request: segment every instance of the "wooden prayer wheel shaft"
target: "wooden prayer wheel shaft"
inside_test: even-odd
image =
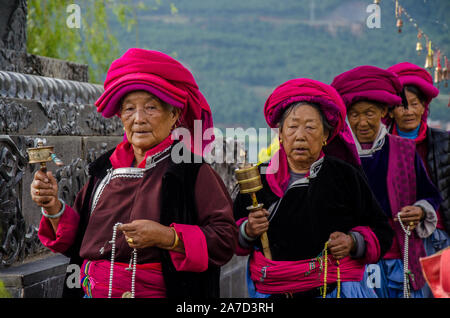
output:
[[[256,196],[256,192],[263,188],[259,171],[257,166],[250,166],[234,170],[240,187],[240,192],[243,194],[250,194],[252,201],[252,206],[246,208],[251,212],[262,209],[263,204],[258,203]],[[268,239],[267,232],[264,232],[260,238],[263,250],[264,256],[268,259],[272,259],[269,243]]]

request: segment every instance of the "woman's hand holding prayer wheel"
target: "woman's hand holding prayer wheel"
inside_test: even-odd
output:
[[[169,250],[173,250],[179,252],[184,252],[184,244],[178,237],[174,228],[165,226],[155,221],[142,219],[140,220],[135,220],[130,223],[120,225],[117,229],[123,232],[128,243],[131,248],[141,249],[147,247],[156,247]]]
[[[46,173],[40,170],[35,173],[33,181],[31,184],[31,195],[32,199],[38,206],[43,207],[48,214],[55,214],[59,212],[61,208],[61,203],[58,199],[58,184],[51,171],[49,171]]]
[[[35,174],[32,182],[30,187],[30,191],[32,199],[36,204],[44,209],[46,214],[51,215],[55,215],[60,212],[62,208],[62,204],[58,197],[58,186],[57,181],[54,177],[51,171],[45,173],[39,169]],[[56,231],[59,220],[59,218],[49,218],[53,228]]]
[[[351,236],[341,232],[333,232],[329,237],[328,249],[335,259],[338,260],[350,255],[351,251],[355,248],[355,244]]]
[[[269,222],[267,217],[269,216],[269,212],[265,209],[259,209],[261,210],[254,211],[248,214],[248,221],[246,225],[245,230],[248,236],[254,238],[258,237],[262,234],[267,231],[269,226]]]

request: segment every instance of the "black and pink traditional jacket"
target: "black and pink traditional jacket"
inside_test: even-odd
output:
[[[219,284],[220,266],[230,260],[237,244],[237,228],[232,215],[232,202],[221,179],[209,165],[191,155],[191,163],[174,163],[171,157],[172,144],[169,138],[148,152],[146,157],[139,167],[133,168],[129,142],[123,142],[116,149],[105,154],[90,165],[89,170],[90,178],[78,195],[72,208],[67,206],[55,234],[47,218],[43,218],[40,223],[39,236],[44,245],[56,252],[63,253],[71,258],[71,262],[82,266],[82,277],[87,283],[83,285],[86,295],[96,297],[106,297],[107,275],[104,269],[109,270],[109,262],[111,255],[111,241],[113,227],[117,222],[126,223],[139,219],[149,219],[167,226],[174,226],[186,249],[184,254],[152,247],[139,249],[137,255],[136,297],[219,297]],[[128,245],[122,233],[117,233],[115,263],[119,264],[128,264],[132,250]],[[79,292],[66,289],[63,296],[79,296]],[[130,281],[122,276],[119,267],[116,276],[118,283],[121,279]],[[121,291],[117,290],[117,296],[121,296]]]

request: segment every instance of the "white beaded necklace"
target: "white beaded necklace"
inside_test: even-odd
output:
[[[409,237],[411,234],[410,228],[409,224],[405,230],[405,228],[401,220],[401,213],[398,213],[398,217],[401,227],[405,234],[404,242],[403,271],[403,294],[404,298],[410,298],[410,293],[409,276],[408,278],[409,272],[409,268],[408,270],[409,264],[408,265],[409,255]]]
[[[122,298],[135,298],[135,278],[136,274],[137,254],[137,250],[133,249],[131,258],[130,259],[129,267],[125,270],[132,270],[131,288],[131,292],[127,291],[122,294]],[[108,298],[111,298],[112,294],[112,288],[114,268],[115,250],[117,230],[117,226],[123,224],[119,222],[114,225],[113,230],[113,235],[111,241],[109,242],[112,246],[111,255],[110,268],[109,285],[108,294]]]

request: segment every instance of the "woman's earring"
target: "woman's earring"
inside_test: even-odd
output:
[[[325,139],[322,144],[322,146],[326,146],[327,145],[327,141]]]
[[[279,143],[282,144],[282,139],[279,139]]]

